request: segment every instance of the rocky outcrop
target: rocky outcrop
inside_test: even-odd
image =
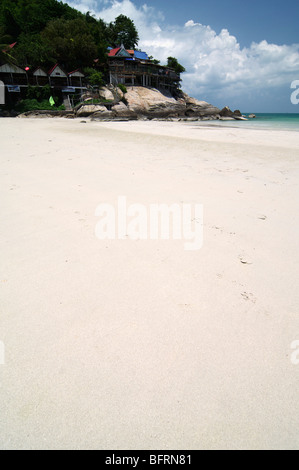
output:
[[[47,118],[51,117],[52,118],[57,117],[74,118],[75,116],[74,112],[72,111],[56,110],[35,110],[31,111],[28,111],[24,113],[14,115],[16,116],[10,116],[12,117],[25,118]]]
[[[105,106],[101,105],[92,105],[88,104],[90,105],[82,105],[77,111],[77,117],[85,117],[93,115],[95,117],[99,117],[100,116],[105,118],[109,117],[113,117],[113,113],[106,108]]]
[[[231,118],[233,117],[233,113],[231,109],[227,106],[223,108],[220,112],[220,116],[223,117],[231,117]]]
[[[204,101],[200,101],[187,95],[186,93],[179,91],[176,97],[172,96],[169,91],[163,91],[153,88],[137,86],[129,86],[125,94],[117,87],[113,87],[110,85],[100,90],[100,96],[103,100],[110,101],[95,105],[87,104],[81,104],[77,110],[77,117],[83,117],[90,116],[96,119],[161,119],[174,119],[195,120],[218,119],[223,118],[240,119],[244,119],[239,110],[233,112],[227,107],[222,110]]]
[[[237,116],[242,117],[242,112],[241,114],[240,110],[235,110],[233,113],[234,116]]]
[[[125,97],[128,103],[128,107],[133,110],[139,115],[145,116],[150,119],[155,118],[191,118],[200,119],[204,118],[215,119],[219,118],[220,109],[204,101],[200,101],[190,97],[186,93],[180,92],[176,100],[169,92],[162,92],[156,89],[137,87],[130,87]]]
[[[244,117],[243,117],[240,111],[241,110],[236,110],[233,112],[230,108],[226,106],[220,112],[220,118],[224,120],[230,119],[233,120],[248,120]]]
[[[106,87],[102,87],[99,91],[99,96],[106,100],[114,101],[114,96],[112,92]]]
[[[220,109],[204,101],[200,101],[194,98],[190,97],[186,94],[182,92],[182,97],[186,104],[186,110],[185,115],[188,117],[197,117],[201,118],[206,117],[217,119],[220,117]]]
[[[111,110],[117,118],[130,119],[136,119],[139,117],[138,116],[134,111],[129,109],[130,108],[123,103],[124,102],[119,102],[119,103],[113,106],[112,106]]]
[[[184,115],[186,107],[185,103],[179,102],[167,92],[162,92],[153,88],[147,88],[139,86],[132,87],[128,87],[125,97],[128,108],[139,116],[144,116],[151,119],[155,118],[176,117]]]

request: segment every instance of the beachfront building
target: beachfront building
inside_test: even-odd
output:
[[[85,75],[78,69],[74,71],[69,73],[68,74],[69,82],[69,86],[82,89],[83,87],[83,82],[85,78]]]
[[[58,65],[60,64],[57,64],[52,67],[48,73],[50,86],[52,86],[58,88],[62,88],[69,85],[68,82],[68,76],[66,72]]]
[[[30,81],[31,86],[32,85],[39,86],[44,86],[49,84],[49,79],[48,75],[43,68],[39,67],[33,71],[32,76],[33,80]]]
[[[28,85],[35,86],[42,86],[49,85],[55,89],[60,90],[66,87],[70,86],[76,89],[86,89],[85,82],[85,75],[80,70],[76,70],[67,74],[58,63],[47,72],[41,67],[31,70],[29,68],[25,70],[15,65],[9,64],[0,65],[0,80],[3,81],[6,86],[11,86],[28,87]]]
[[[141,51],[131,50],[126,50],[123,45],[115,49],[109,48],[108,56],[109,78],[110,84],[115,85],[121,84],[134,86],[137,85],[147,87],[154,87],[160,89],[167,89],[171,91],[176,88],[181,80],[179,75],[172,69],[155,63],[149,59],[147,53]]]
[[[28,78],[27,74],[25,70],[15,65],[9,64],[4,64],[0,66],[0,79],[4,84],[8,93],[21,93],[22,88],[28,88]]]
[[[69,96],[73,96],[75,93],[79,95],[86,90],[85,75],[78,69],[69,73],[65,72],[59,64],[54,65],[47,73],[41,66],[31,70],[28,68],[24,69],[12,64],[4,64],[0,66],[0,81],[4,82],[7,102],[13,103],[14,102],[21,98],[25,98],[28,86],[33,86],[42,87],[48,85],[51,87],[53,94],[61,96],[63,100],[70,101]]]

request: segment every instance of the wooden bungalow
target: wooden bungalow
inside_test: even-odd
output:
[[[170,90],[175,89],[180,81],[180,77],[173,69],[153,63],[145,52],[139,51],[127,50],[123,46],[113,49],[109,49],[108,55],[108,59],[110,80],[110,84],[116,85],[120,83],[126,85],[135,85],[169,89]]]
[[[49,84],[49,78],[47,73],[40,67],[39,67],[32,73],[33,79],[32,84],[36,85],[37,86],[44,86]]]
[[[4,82],[6,86],[28,86],[28,79],[27,74],[25,70],[15,65],[9,64],[5,64],[0,66],[0,80]]]
[[[75,71],[68,73],[69,83],[70,86],[75,88],[79,88],[82,89],[85,76],[79,69],[75,70]]]
[[[68,80],[68,76],[66,72],[57,64],[53,67],[52,67],[48,73],[50,86],[56,88],[63,88],[69,85]]]

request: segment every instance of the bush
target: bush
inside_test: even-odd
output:
[[[105,83],[103,79],[103,75],[102,73],[97,71],[93,71],[88,77],[88,80],[91,85],[94,86],[102,87]]]
[[[15,106],[16,111],[22,113],[30,111],[41,110],[65,110],[65,106],[64,105],[58,106],[60,107],[52,106],[51,106],[48,100],[39,101],[35,99],[25,99],[18,103],[16,107]]]
[[[125,87],[126,86],[120,83],[119,85],[118,83],[118,87],[125,95],[127,92],[127,88]]]
[[[36,100],[41,101],[49,99],[51,95],[51,89],[49,85],[47,85],[43,87],[33,86],[28,86],[26,97],[29,100]]]

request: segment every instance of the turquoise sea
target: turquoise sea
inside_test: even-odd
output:
[[[245,121],[202,121],[197,124],[202,125],[209,125],[217,126],[245,128],[259,129],[282,130],[286,130],[295,131],[299,132],[299,113],[294,114],[270,113],[252,113],[256,115],[256,118]],[[246,117],[251,113],[242,113]]]

